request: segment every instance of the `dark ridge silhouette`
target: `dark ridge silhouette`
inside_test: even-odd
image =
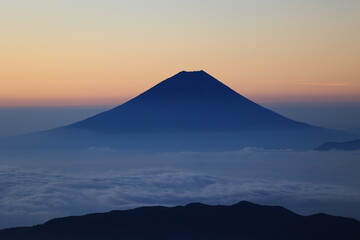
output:
[[[360,140],[352,140],[354,141],[340,142],[342,143],[334,142],[328,142],[316,148],[316,150],[321,151],[337,150],[342,151],[351,151],[360,150]]]
[[[203,71],[187,72],[183,71],[168,79],[161,82],[152,88],[129,101],[112,109],[71,125],[37,133],[8,138],[0,142],[0,148],[15,149],[21,148],[34,149],[54,149],[58,148],[77,149],[93,147],[108,147],[128,151],[227,151],[236,150],[246,147],[259,147],[277,149],[281,148],[304,149],[312,149],[325,141],[345,141],[355,138],[353,134],[316,127],[289,119],[259,105],[242,96]]]
[[[83,216],[54,219],[49,221],[44,224],[31,227],[13,228],[0,231],[0,239],[5,240],[61,240],[65,239],[70,240],[111,240],[115,239],[158,240],[165,239],[180,240],[231,240],[240,239],[263,240],[340,240],[360,240],[360,221],[341,217],[336,217],[324,214],[318,214],[310,216],[300,216],[282,207],[277,207],[259,205],[248,202],[240,202],[231,206],[211,206],[199,203],[192,203],[182,207],[145,207],[122,211],[112,211],[107,213],[91,214]]]

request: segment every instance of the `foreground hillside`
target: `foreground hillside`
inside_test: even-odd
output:
[[[87,215],[76,217],[69,217],[52,220],[44,224],[32,227],[7,229],[0,231],[0,240],[31,240],[56,239],[79,240],[104,239],[108,240],[117,239],[185,239],[190,240],[195,239],[200,240],[219,239],[223,240],[234,239],[270,239],[283,240],[298,239],[335,240],[360,239],[360,222],[350,219],[320,214],[309,216],[300,216],[284,208],[259,205],[247,202],[241,202],[231,206],[211,206],[198,203],[194,203],[181,207],[145,207],[129,210]]]

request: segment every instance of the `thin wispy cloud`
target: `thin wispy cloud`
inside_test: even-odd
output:
[[[323,87],[344,87],[350,85],[346,82],[328,82],[312,81],[298,81],[297,83],[300,85],[318,86]]]

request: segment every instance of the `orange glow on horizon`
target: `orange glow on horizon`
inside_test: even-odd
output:
[[[94,2],[65,0],[58,4],[42,1],[35,3],[23,2],[15,5],[11,0],[4,4],[6,10],[0,17],[3,33],[0,42],[0,106],[39,105],[99,105],[118,104],[117,99],[129,99],[182,70],[190,71],[202,69],[246,97],[258,102],[314,101],[318,102],[345,101],[360,101],[360,14],[360,2],[348,1],[330,2],[323,0],[308,2],[269,3],[265,1],[260,6],[254,2],[232,1],[200,1],[192,4],[192,8],[186,8],[182,1],[175,0],[165,4],[161,1],[142,1],[138,3],[118,1]]]

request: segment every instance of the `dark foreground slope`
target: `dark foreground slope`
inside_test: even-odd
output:
[[[316,150],[321,151],[337,150],[340,151],[351,151],[360,150],[360,139],[351,141],[343,142],[339,142],[341,143],[335,142],[328,142],[324,144],[323,144],[317,148],[316,149]]]
[[[290,240],[294,239],[339,240],[360,239],[360,222],[350,219],[322,214],[318,214],[306,217],[298,215],[284,208],[258,205],[247,202],[241,202],[231,206],[211,206],[198,203],[193,203],[183,207],[146,207],[123,211],[115,211],[99,214],[93,214],[77,217],[69,217],[52,220],[44,224],[28,228],[14,228],[0,231],[0,240],[43,240],[47,239],[58,240],[62,239],[73,240],[87,240],[98,239],[107,240],[124,239],[128,240],[132,239],[141,240],[152,239],[193,240],[210,240],[214,239],[221,240],[245,239],[258,240],[262,239],[271,240]]]
[[[71,125],[43,132],[8,138],[0,142],[0,148],[20,148],[37,149],[107,147],[124,150],[167,151],[220,151],[235,150],[245,147],[312,149],[324,142],[333,141],[344,141],[355,138],[353,134],[316,127],[289,119],[259,105],[244,97],[203,71],[189,72],[183,71],[161,82],[152,88],[127,102],[110,110]]]

